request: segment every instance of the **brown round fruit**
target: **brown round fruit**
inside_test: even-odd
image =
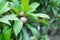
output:
[[[20,12],[19,15],[19,16],[23,17],[24,16],[24,12]]]
[[[21,20],[24,24],[27,23],[27,18],[23,17],[20,18]]]

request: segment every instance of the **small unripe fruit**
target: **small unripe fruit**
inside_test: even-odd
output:
[[[23,17],[20,18],[20,19],[24,24],[27,23],[27,18]]]
[[[24,15],[24,12],[20,12],[19,15],[21,17],[25,16]]]

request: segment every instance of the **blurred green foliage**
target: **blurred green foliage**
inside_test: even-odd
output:
[[[1,25],[0,30],[1,30],[0,34],[1,32],[0,36],[0,40],[31,40],[29,39],[33,40],[31,39],[38,40],[49,40],[48,36],[47,32],[48,34],[48,30],[50,30],[54,32],[53,30],[55,30],[60,29],[60,0],[0,0],[0,27]],[[24,17],[28,19],[26,20],[28,20],[26,24],[24,24],[24,22],[20,19],[21,17],[19,15],[20,12],[24,12]],[[34,36],[33,37],[33,38],[30,37]]]

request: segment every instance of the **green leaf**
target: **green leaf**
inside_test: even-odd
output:
[[[32,8],[33,9],[29,11],[32,12],[36,11],[36,9],[39,5],[39,3],[35,2],[30,5]]]
[[[8,6],[8,2],[4,3],[0,3],[0,15],[8,11],[9,10],[11,9],[8,7],[6,6]]]
[[[11,29],[7,30],[4,34],[4,40],[10,40],[11,33]]]
[[[50,17],[46,14],[41,13],[38,13],[34,15],[38,17],[50,19]]]
[[[33,21],[38,22],[45,24],[45,25],[49,25],[49,22],[45,20],[38,19]]]
[[[0,17],[0,22],[7,23],[5,24],[11,25],[9,21],[10,20],[20,20],[15,16],[17,15],[12,14],[11,15],[7,15],[2,17],[1,19]]]
[[[40,36],[39,32],[31,25],[29,24],[27,24],[27,26],[32,32],[36,39],[38,40]]]
[[[26,16],[30,22],[37,22],[42,23],[48,25],[49,25],[49,22],[45,20],[39,19],[38,18],[36,15],[31,13],[30,15],[30,13],[26,15]]]
[[[9,21],[8,20],[4,18],[0,18],[0,22],[10,25],[11,25]]]
[[[26,12],[28,8],[29,2],[29,0],[21,0],[21,10],[24,12]]]
[[[3,11],[4,14],[6,12],[11,9],[8,7],[6,7]]]
[[[49,40],[48,35],[46,33],[43,37],[43,40]]]
[[[3,40],[3,36],[4,35],[0,34],[0,40]]]
[[[31,18],[37,18],[37,16],[36,16],[32,13],[30,13],[26,15],[26,17]]]
[[[16,16],[15,14],[11,14],[9,15],[3,16],[4,19],[9,20],[19,20]]]
[[[26,13],[30,13],[28,12],[33,9],[32,8],[31,6],[27,6],[29,7],[27,8]]]
[[[13,0],[14,6],[17,10],[18,9],[19,12],[20,10],[20,5],[18,0]]]
[[[14,21],[13,29],[15,33],[16,37],[18,35],[21,30],[23,26],[23,22],[19,20],[15,20],[17,21]]]
[[[6,2],[6,0],[0,0],[0,3]]]
[[[54,16],[55,16],[59,15],[57,14],[58,12],[53,6],[52,9]]]
[[[3,32],[4,40],[10,40],[11,33],[11,29],[8,29],[6,25],[3,30]]]
[[[27,28],[23,28],[22,30],[23,32],[23,36],[24,40],[30,40],[29,36],[26,29]]]
[[[13,11],[17,14],[15,15],[20,15],[17,13],[19,13],[17,9],[12,7],[11,6],[12,11]]]
[[[1,3],[3,1],[1,0],[0,0]]]

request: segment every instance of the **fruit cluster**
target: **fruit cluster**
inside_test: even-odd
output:
[[[27,23],[27,19],[28,18],[24,17],[24,12],[20,12],[19,15],[20,16],[20,20],[25,24]]]

